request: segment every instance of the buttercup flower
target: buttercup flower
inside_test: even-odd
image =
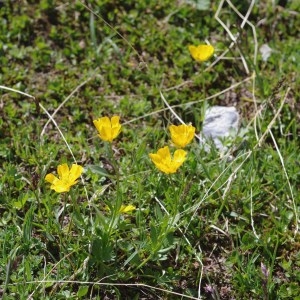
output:
[[[200,45],[196,46],[192,45],[189,45],[188,48],[192,57],[197,61],[203,62],[208,60],[213,55],[214,51],[214,47],[210,45]]]
[[[136,207],[132,205],[121,205],[120,210],[119,208],[119,213],[129,213],[134,210],[136,209]],[[109,206],[106,206],[105,209],[109,211],[110,211],[110,210]]]
[[[132,205],[126,205],[128,206],[124,205],[121,205],[121,207],[119,211],[119,213],[128,213],[136,209],[136,207]]]
[[[77,183],[77,179],[79,178],[83,171],[83,167],[76,164],[72,164],[70,171],[68,166],[65,162],[65,164],[59,165],[57,168],[57,172],[59,176],[59,178],[58,178],[54,175],[50,173],[46,175],[45,180],[51,184],[50,188],[54,190],[58,193],[67,192],[69,191],[71,186],[75,185]]]
[[[174,143],[177,148],[183,148],[191,142],[194,137],[195,133],[195,127],[191,126],[193,125],[187,125],[183,124],[178,126],[174,125],[170,125],[169,128],[171,135],[172,142]]]
[[[98,132],[100,138],[104,141],[112,142],[112,140],[116,138],[119,134],[121,129],[121,126],[119,122],[120,118],[119,116],[114,116],[110,119],[107,117],[102,117],[98,119],[93,121],[94,124]]]
[[[158,150],[157,153],[150,153],[149,155],[152,161],[159,170],[167,174],[175,173],[177,170],[183,163],[186,160],[186,156],[187,152],[181,149],[176,150],[174,153],[173,159],[171,156],[170,151],[168,146],[165,146],[165,147]]]

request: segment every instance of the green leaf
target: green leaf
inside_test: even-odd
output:
[[[82,286],[78,289],[77,296],[80,298],[86,295],[88,291],[89,287],[87,286]]]
[[[26,203],[28,199],[28,195],[26,194],[24,195],[19,197],[19,199],[17,201],[13,202],[13,207],[17,209],[18,210],[22,209]]]
[[[87,165],[86,168],[90,170],[93,173],[98,174],[102,176],[109,176],[109,174],[104,168],[97,165]]]
[[[33,205],[27,212],[24,219],[23,234],[23,238],[25,243],[30,242],[31,238],[32,226],[32,221],[35,207]]]
[[[198,10],[209,10],[210,6],[210,0],[187,0],[186,3],[189,4],[193,6]]]
[[[158,225],[154,224],[151,224],[150,227],[150,235],[152,243],[152,244],[156,245],[157,241],[158,241],[159,233],[159,228],[155,227]]]

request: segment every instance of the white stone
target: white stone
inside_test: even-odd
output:
[[[227,148],[223,145],[222,140],[223,139],[230,136],[234,136],[237,134],[239,123],[239,115],[235,107],[213,106],[206,110],[204,119],[202,132],[203,136],[206,140],[211,138],[214,142],[217,148],[221,151],[225,151]]]
[[[266,62],[270,56],[273,51],[269,46],[268,44],[263,44],[259,49],[260,52],[262,56],[263,61]]]

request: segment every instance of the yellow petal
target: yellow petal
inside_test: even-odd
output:
[[[108,117],[102,117],[98,119],[93,121],[94,124],[99,133],[100,133],[103,127],[110,127],[111,125],[110,121]]]
[[[159,155],[161,159],[166,160],[171,160],[171,156],[170,151],[168,146],[164,146],[166,147],[161,148],[157,151],[157,155]]]
[[[50,183],[52,183],[60,179],[57,178],[57,177],[50,173],[51,174],[47,174],[45,178],[46,181]]]
[[[136,209],[136,207],[132,205],[126,205],[128,206],[122,205],[119,211],[121,213],[127,213],[132,211]]]
[[[61,181],[58,182],[58,183],[51,185],[51,187],[50,188],[54,190],[58,193],[67,192],[69,192],[70,188],[70,185],[66,184]]]
[[[98,119],[100,125],[104,127],[111,127],[111,122],[109,118],[110,117],[104,116],[106,117],[102,117]]]
[[[180,166],[186,159],[187,152],[181,149],[179,149],[175,151],[174,156],[174,161],[178,163],[180,163]]]
[[[107,141],[111,141],[111,129],[112,128],[108,127],[103,126],[99,132],[99,135],[102,140]]]
[[[118,116],[113,116],[111,119],[111,127],[116,127],[120,125],[119,123],[120,117]]]
[[[101,124],[99,120],[93,120],[93,123],[97,130],[98,131],[100,131],[100,128]]]
[[[76,164],[72,164],[72,165],[69,176],[69,181],[76,181],[81,175],[83,171],[83,167]]]
[[[62,164],[57,167],[57,171],[59,176],[59,179],[66,180],[68,179],[69,175],[69,168],[67,164],[65,163],[63,164]]]

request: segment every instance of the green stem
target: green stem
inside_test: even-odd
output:
[[[64,198],[63,201],[63,209],[61,217],[61,228],[63,228],[63,224],[64,218],[66,211],[67,197],[67,193],[62,194],[64,195],[63,198]]]
[[[71,201],[72,201],[73,211],[70,217],[70,223],[68,227],[67,234],[69,237],[69,234],[73,225],[73,218],[74,212],[75,212],[79,213],[78,208],[78,206],[74,199],[74,195],[71,189],[70,193]]]
[[[116,220],[119,216],[119,211],[122,204],[122,195],[120,185],[120,176],[119,167],[116,160],[114,156],[112,143],[106,143],[106,147],[108,155],[109,158],[114,170],[116,181],[116,192],[117,190],[115,206],[114,204],[112,214],[112,219],[111,219],[108,231],[108,232],[109,237],[112,233],[113,229],[115,226],[115,222]]]
[[[174,224],[176,217],[178,213],[179,207],[179,203],[182,195],[183,187],[182,185],[181,187],[177,193],[174,193],[174,188],[173,190],[174,182],[173,185],[170,178],[170,182],[169,186],[173,188],[172,189],[173,194],[175,194],[174,204],[171,211],[172,217],[170,225],[172,226]],[[181,181],[180,179],[180,182],[183,182],[184,178],[183,177]]]
[[[105,143],[106,151],[108,155],[109,159],[110,162],[114,170],[115,176],[116,174],[116,180],[118,185],[120,175],[119,172],[118,166],[116,160],[114,156],[112,143]]]

